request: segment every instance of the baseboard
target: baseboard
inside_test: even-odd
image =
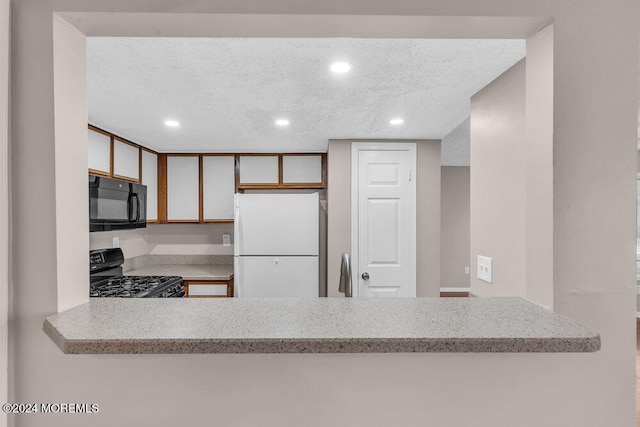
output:
[[[440,290],[440,292],[470,292],[470,287],[441,287]]]

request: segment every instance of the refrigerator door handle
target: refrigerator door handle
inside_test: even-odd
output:
[[[234,196],[234,253],[235,257],[240,255],[240,248],[242,237],[240,231],[240,201],[239,194],[236,193]]]

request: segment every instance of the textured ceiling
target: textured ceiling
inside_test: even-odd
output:
[[[102,38],[87,38],[89,122],[161,152],[293,152],[326,151],[328,139],[371,138],[406,138],[441,139],[469,116],[469,97],[525,56],[525,42],[520,40],[308,39]],[[335,60],[351,63],[351,72],[340,75],[333,74],[328,68]],[[278,117],[290,120],[290,126],[282,128],[273,124]],[[167,128],[163,122],[168,119],[178,120],[181,125],[177,128]],[[404,118],[404,125],[391,126],[389,120],[398,117]]]

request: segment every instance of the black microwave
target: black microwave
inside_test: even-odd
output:
[[[89,175],[89,220],[91,232],[142,228],[146,227],[146,186],[118,179]]]

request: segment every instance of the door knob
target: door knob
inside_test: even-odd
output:
[[[367,272],[363,272],[361,276],[364,281],[365,279],[365,281],[369,280],[369,273]]]

